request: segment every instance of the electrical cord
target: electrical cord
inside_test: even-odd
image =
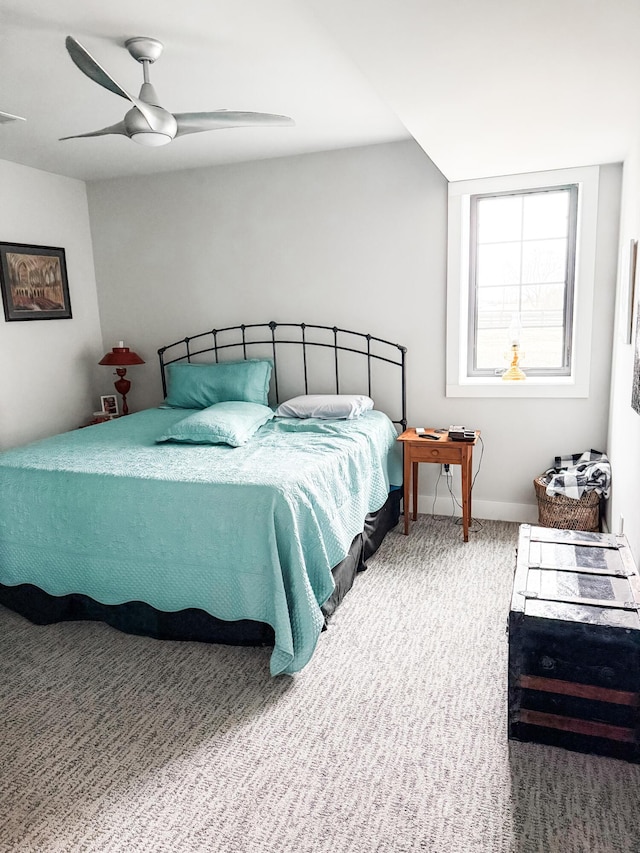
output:
[[[455,518],[455,504],[454,502],[455,498],[451,489],[452,475],[447,469],[448,465],[444,465],[445,473],[445,479],[447,486],[452,498],[452,513],[451,518]],[[440,466],[438,476],[435,484],[431,515],[435,518],[435,508],[437,500],[438,487],[441,477],[442,479],[443,466]]]
[[[482,436],[478,436],[481,447],[480,457],[478,462],[478,466],[475,474],[472,479],[471,488],[472,492],[477,477],[480,471],[482,463],[484,452],[484,444]]]
[[[480,451],[480,456],[475,474],[472,478],[470,490],[471,494],[473,491],[474,485],[481,468],[484,452],[484,443],[482,437],[478,436],[481,448]],[[478,519],[471,518],[469,530],[471,532],[477,532],[483,529],[483,525]],[[462,525],[462,518],[456,518],[455,522],[458,526]],[[461,504],[456,500],[457,505],[462,509]],[[477,527],[471,527],[474,523]]]
[[[438,493],[438,487],[444,467],[445,473],[445,481],[452,500],[452,508],[451,519],[457,526],[461,526],[463,522],[461,517],[456,516],[455,512],[457,507],[462,511],[462,505],[457,498],[452,489],[453,476],[448,468],[450,467],[446,464],[440,467],[437,479],[435,484],[431,515],[435,517],[435,509]],[[472,479],[470,490],[472,494],[476,480],[481,469],[484,452],[484,442],[481,436],[477,436],[480,443],[480,455],[475,473]],[[477,532],[483,529],[483,524],[477,519],[471,518],[469,530],[471,532]]]

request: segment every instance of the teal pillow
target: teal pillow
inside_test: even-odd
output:
[[[273,409],[260,404],[237,401],[229,401],[212,405],[179,421],[160,437],[156,440],[156,444],[170,441],[195,444],[226,444],[235,447],[245,444],[262,425],[274,417]]]
[[[165,406],[181,408],[197,408],[202,409],[221,402],[238,401],[267,405],[272,363],[266,360],[251,359],[242,361],[207,364],[175,363],[167,365],[168,392],[165,402]]]

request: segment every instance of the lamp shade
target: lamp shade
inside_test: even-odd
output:
[[[128,366],[140,364],[145,364],[144,360],[136,353],[123,345],[121,341],[119,346],[115,347],[102,358],[99,362],[100,365],[121,366]]]

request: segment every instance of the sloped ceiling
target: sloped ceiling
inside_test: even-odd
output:
[[[87,180],[199,167],[406,139],[413,136],[449,180],[623,160],[640,135],[640,0],[325,0],[112,0],[108,4],[85,0],[0,0],[0,110],[26,117],[27,121],[0,125],[0,158]],[[231,129],[187,136],[159,149],[145,149],[120,136],[58,141],[61,136],[89,131],[121,120],[127,103],[86,78],[71,62],[63,45],[66,34],[75,35],[124,87],[137,94],[142,72],[123,47],[126,37],[146,34],[164,41],[165,53],[151,69],[151,78],[164,105],[172,111],[201,111],[223,108],[281,113],[294,117],[296,127]]]
[[[319,19],[330,30],[347,55],[363,70],[369,81],[449,180],[454,180],[623,161],[640,131],[640,0],[400,0],[308,0]]]

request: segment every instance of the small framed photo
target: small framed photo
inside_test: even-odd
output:
[[[114,416],[118,415],[118,403],[116,395],[106,395],[100,397],[101,405],[101,410],[105,415]]]
[[[68,319],[72,317],[67,276],[65,253],[63,248],[0,242],[0,285],[6,321]]]

